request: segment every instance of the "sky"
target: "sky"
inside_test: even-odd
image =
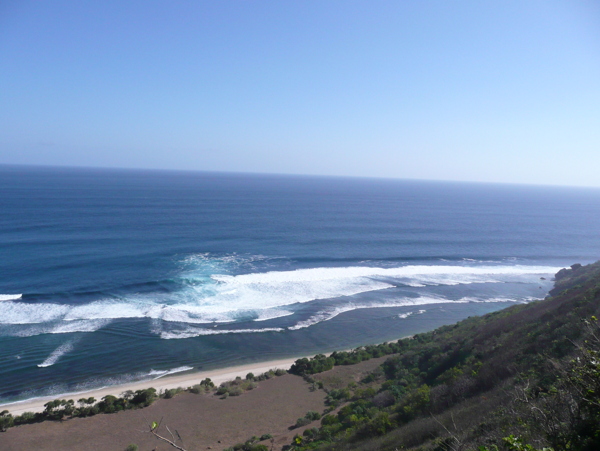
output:
[[[446,1],[313,0],[293,1],[160,1],[148,0],[60,1],[0,0],[0,164],[22,164],[304,174],[588,186],[600,187],[600,1]]]

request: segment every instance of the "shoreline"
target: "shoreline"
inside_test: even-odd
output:
[[[200,371],[190,371],[185,374],[167,374],[156,379],[132,382],[82,391],[40,397],[6,403],[0,403],[0,411],[7,410],[14,416],[20,415],[25,412],[44,412],[44,404],[55,399],[73,399],[77,396],[82,397],[94,397],[98,402],[103,397],[109,395],[119,396],[124,392],[128,390],[136,391],[141,389],[154,388],[158,391],[181,387],[185,389],[198,383],[205,378],[210,378],[216,387],[224,382],[232,380],[239,376],[243,378],[250,372],[258,375],[267,372],[272,369],[282,369],[289,370],[296,360],[303,358],[310,358],[317,354],[259,362],[249,364],[232,366],[212,370]],[[393,342],[412,337],[414,335],[407,335],[396,339],[375,343],[377,345],[387,342]],[[334,352],[352,352],[355,348],[337,350]],[[328,356],[334,351],[322,353]]]
[[[267,372],[272,369],[283,369],[288,370],[297,359],[302,357],[291,358],[261,362],[204,371],[189,372],[180,375],[174,374],[167,375],[151,380],[140,381],[77,392],[66,393],[23,400],[0,404],[0,411],[7,410],[14,416],[20,415],[25,412],[44,412],[44,404],[55,399],[72,399],[76,397],[94,397],[99,401],[103,397],[109,395],[119,396],[124,392],[128,390],[136,391],[141,389],[154,388],[158,391],[181,387],[185,389],[198,383],[205,378],[210,378],[216,386],[224,382],[232,380],[239,376],[243,378],[250,372],[258,375]]]

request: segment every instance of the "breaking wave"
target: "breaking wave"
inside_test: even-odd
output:
[[[0,301],[8,301],[17,300],[22,298],[22,294],[0,294]]]
[[[226,274],[229,261],[223,258],[212,261],[203,254],[185,259],[185,269],[167,290],[137,293],[105,295],[94,301],[78,305],[55,303],[31,303],[20,301],[16,298],[0,303],[0,335],[15,335],[25,336],[48,333],[92,332],[119,318],[146,318],[172,323],[203,324],[270,320],[294,314],[299,305],[315,301],[348,297],[398,287],[419,287],[481,283],[536,283],[540,276],[551,277],[560,267],[489,264],[478,266],[454,265],[411,265],[396,267],[353,266],[339,267],[322,267],[281,271],[252,272],[238,275]],[[392,302],[363,304],[347,303],[317,313],[310,318],[288,328],[292,330],[300,329],[333,318],[341,313],[359,308],[374,308],[381,306],[417,305],[416,303],[462,302],[423,297],[419,298],[405,298],[397,305]],[[191,336],[263,331],[273,331],[274,328],[229,330],[195,327],[187,331],[159,331],[162,338],[177,338]],[[258,270],[253,266],[267,257],[260,256],[246,264],[245,270]],[[5,325],[32,325],[17,332],[6,329]]]
[[[181,366],[183,367],[178,367],[173,369],[167,370],[152,370],[147,374],[150,376],[154,378],[154,379],[158,379],[165,376],[188,371],[194,370],[194,368],[189,366]]]
[[[74,346],[73,342],[67,342],[60,346],[52,352],[48,358],[42,363],[37,365],[39,368],[48,367],[54,365],[63,355],[73,350]]]
[[[426,312],[426,310],[422,309],[420,311],[419,309],[416,313],[414,312],[409,312],[403,313],[398,315],[398,318],[403,319],[405,319],[413,315],[418,314],[422,314]]]

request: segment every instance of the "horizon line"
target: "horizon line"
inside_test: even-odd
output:
[[[401,177],[322,174],[289,173],[281,172],[234,171],[220,170],[186,169],[139,167],[101,166],[46,164],[0,163],[0,168],[21,168],[90,170],[109,171],[158,172],[210,174],[262,176],[283,176],[288,177],[311,178],[355,179],[368,180],[395,181],[467,184],[512,186],[535,187],[587,189],[592,189],[599,190],[600,186],[582,185],[573,185],[515,182],[491,181],[469,180],[436,179]]]

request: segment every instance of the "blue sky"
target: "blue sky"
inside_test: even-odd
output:
[[[600,3],[591,1],[257,1],[6,1],[0,2],[0,163],[234,171],[600,186]]]

